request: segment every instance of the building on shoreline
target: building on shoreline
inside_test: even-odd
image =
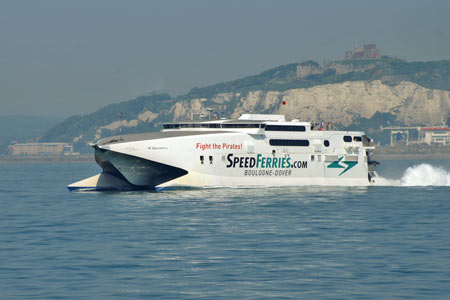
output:
[[[390,137],[390,146],[400,145],[419,144],[426,144],[432,146],[443,146],[450,145],[450,127],[441,126],[439,127],[410,127],[392,126],[390,127],[381,127],[381,131],[385,130],[389,131]]]
[[[8,146],[8,151],[9,155],[18,156],[65,156],[80,155],[80,153],[74,152],[73,145],[68,143],[19,143]]]
[[[448,127],[431,127],[427,128],[422,128],[422,141],[427,144],[430,145],[450,145],[450,128]]]

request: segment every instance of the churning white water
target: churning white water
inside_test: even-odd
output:
[[[385,186],[387,185],[392,186],[450,186],[450,171],[448,171],[443,168],[424,163],[408,167],[400,179],[390,179],[379,177],[376,185]]]
[[[408,168],[400,180],[402,186],[450,186],[450,172],[442,168],[433,166],[428,164],[420,164]]]

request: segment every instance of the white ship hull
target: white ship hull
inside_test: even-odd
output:
[[[344,186],[365,186],[372,185],[376,179],[376,174],[370,161],[370,154],[374,149],[362,132],[347,132],[327,130],[311,130],[309,123],[262,121],[259,128],[230,128],[167,129],[162,132],[110,138],[101,140],[95,145],[97,162],[104,170],[101,176],[78,182],[68,186],[69,190],[82,189],[158,189],[180,187],[209,187],[319,185]],[[283,131],[285,127],[290,130],[296,126],[305,127],[302,132]],[[240,121],[237,126],[247,126]],[[201,124],[219,124],[213,122]],[[278,124],[269,128],[271,124]],[[347,141],[342,140],[345,135]]]

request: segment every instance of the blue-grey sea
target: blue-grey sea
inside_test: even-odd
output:
[[[190,189],[158,192],[68,192],[66,185],[100,172],[95,163],[51,164],[0,164],[0,299],[450,299],[450,162],[384,161],[380,167],[380,174],[389,179],[393,186],[367,187],[295,187]]]

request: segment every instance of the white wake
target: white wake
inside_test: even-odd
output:
[[[442,168],[423,163],[424,164],[415,165],[408,168],[403,175],[400,180],[387,179],[381,178],[379,179],[386,180],[390,185],[397,186],[450,186],[450,172]]]

